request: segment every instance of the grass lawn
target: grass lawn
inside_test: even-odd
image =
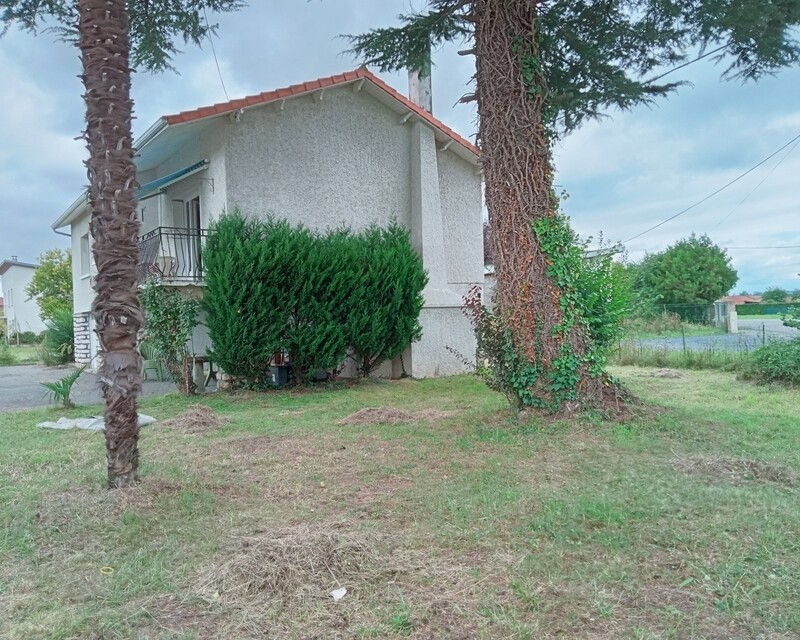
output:
[[[760,314],[752,315],[742,314],[738,314],[738,320],[781,320],[784,314]]]
[[[605,423],[597,417],[548,425],[509,413],[503,399],[469,377],[375,383],[297,393],[213,395],[198,400],[228,421],[214,430],[199,422],[145,427],[141,440],[143,484],[132,491],[104,490],[104,443],[100,433],[38,430],[34,422],[59,415],[53,409],[0,415],[0,636],[5,640],[51,639],[350,638],[797,638],[800,634],[800,392],[747,385],[722,372],[690,372],[663,379],[644,369],[620,368],[615,371],[635,392],[656,406],[625,425]],[[395,407],[417,414],[406,424],[339,424],[340,420],[365,407]],[[173,396],[143,401],[142,410],[164,420],[182,411],[192,401]],[[337,603],[328,593],[342,586],[348,593]]]
[[[695,324],[685,324],[682,329],[669,329],[661,331],[636,330],[632,329],[626,337],[630,339],[638,339],[676,338],[687,337],[726,335],[725,329],[712,326]]]
[[[22,345],[18,346],[14,345],[8,345],[8,351],[15,360],[10,364],[29,364],[39,362],[39,356],[37,350],[37,345]]]

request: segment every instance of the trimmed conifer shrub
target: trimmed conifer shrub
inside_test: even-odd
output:
[[[408,231],[394,223],[388,229],[371,228],[360,235],[343,228],[323,234],[276,219],[246,220],[238,211],[221,217],[210,230],[204,256],[206,271],[205,309],[215,359],[226,372],[258,382],[264,378],[271,356],[278,351],[288,351],[296,380],[302,383],[318,369],[329,370],[339,367],[345,359],[351,346],[361,374],[367,376],[382,360],[393,358],[421,335],[418,318],[423,304],[422,291],[428,279],[411,245]]]
[[[291,291],[288,319],[285,329],[284,349],[288,351],[297,382],[303,382],[318,369],[328,370],[335,369],[344,361],[347,351],[347,334],[344,322],[349,295],[352,289],[351,274],[353,269],[348,256],[353,239],[347,230],[321,236],[304,227],[292,228],[293,247],[286,257],[289,263],[290,275],[285,285]]]
[[[285,256],[290,246],[291,231],[288,224],[270,221],[270,234],[263,221],[246,219],[236,210],[233,214],[221,216],[211,227],[204,252],[205,278],[206,287],[203,300],[214,359],[225,372],[236,376],[256,380],[261,380],[266,373],[271,355],[283,347],[283,332],[288,320],[288,289],[274,284],[289,275],[287,266],[278,254]]]
[[[355,274],[348,321],[349,342],[361,376],[368,377],[383,360],[396,358],[409,344],[421,338],[419,317],[424,301],[422,292],[428,280],[420,258],[411,245],[408,230],[394,222],[387,229],[372,227],[358,238],[359,273]]]

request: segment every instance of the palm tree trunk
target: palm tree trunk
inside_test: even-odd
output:
[[[556,216],[557,202],[553,194],[553,173],[548,135],[543,120],[546,96],[546,81],[541,73],[534,73],[539,51],[535,32],[536,0],[473,0],[473,17],[475,21],[476,78],[481,158],[486,184],[485,196],[489,217],[494,266],[497,279],[495,307],[503,323],[510,331],[515,352],[541,374],[530,384],[530,394],[548,404],[553,400],[553,362],[562,357],[566,350],[577,356],[574,374],[578,376],[575,401],[602,396],[602,379],[591,377],[581,360],[587,351],[588,338],[579,324],[562,333],[551,330],[562,321],[562,289],[547,272],[552,260],[543,251],[531,225],[539,219]],[[583,403],[561,400],[557,411],[570,411]]]
[[[140,359],[136,349],[138,332],[142,324],[142,315],[137,295],[138,223],[135,217],[135,197],[136,171],[133,159],[131,127],[133,102],[130,97],[129,24],[125,0],[79,0],[79,46],[81,53],[87,113],[86,139],[90,157],[87,162],[94,256],[98,270],[95,299],[92,306],[101,348],[100,382],[105,402],[106,439],[108,483],[111,488],[127,487],[138,481],[138,451],[137,396],[141,389]]]

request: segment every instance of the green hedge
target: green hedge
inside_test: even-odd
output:
[[[275,219],[246,219],[238,211],[220,218],[211,228],[204,255],[206,289],[204,302],[214,358],[227,373],[259,382],[265,379],[271,356],[277,351],[287,351],[298,382],[318,369],[333,370],[341,365],[351,347],[361,375],[368,375],[382,360],[394,357],[421,335],[418,319],[422,306],[422,292],[427,280],[421,261],[411,246],[408,231],[394,223],[388,229],[371,228],[360,235],[341,229],[322,234]]]
[[[793,302],[791,303],[770,303],[748,304],[741,304],[736,306],[736,311],[739,316],[762,315],[775,315],[776,317],[787,313],[791,310],[795,310],[800,311],[800,303]]]

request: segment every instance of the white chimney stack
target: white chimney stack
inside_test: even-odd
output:
[[[423,77],[420,71],[412,69],[408,70],[409,99],[417,105],[432,114],[432,89],[430,67]]]
[[[415,69],[409,68],[408,73],[409,95],[409,99],[414,103],[430,113],[432,113],[432,93],[431,74],[432,66],[430,45],[427,54],[427,59],[422,69]]]

